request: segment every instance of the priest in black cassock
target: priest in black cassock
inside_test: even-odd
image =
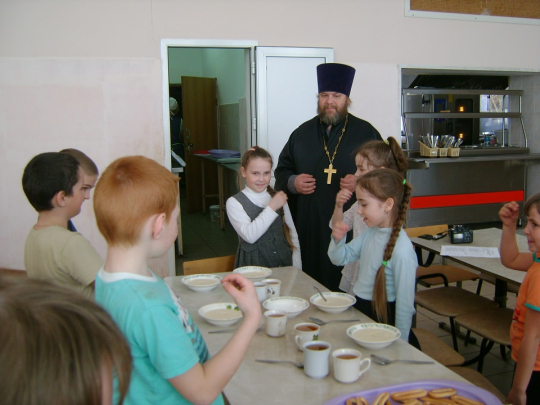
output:
[[[350,114],[348,110],[351,101],[349,97],[356,69],[346,65],[334,63],[327,63],[317,66],[318,90],[318,101],[317,116],[299,126],[292,134],[280,154],[275,174],[276,181],[275,188],[287,192],[288,201],[298,234],[300,243],[303,271],[327,287],[330,291],[338,291],[342,267],[333,265],[328,258],[327,252],[331,236],[330,222],[334,209],[336,195],[342,186],[354,190],[356,181],[354,174],[356,170],[354,152],[363,142],[382,139],[378,131],[369,123]],[[348,209],[355,199],[351,198],[344,210]]]

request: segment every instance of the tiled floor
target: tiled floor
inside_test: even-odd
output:
[[[225,230],[221,230],[218,223],[212,222],[209,213],[205,215],[201,213],[187,215],[183,209],[182,214],[182,227],[184,246],[184,256],[177,259],[177,274],[182,275],[182,263],[186,261],[235,254],[238,242],[236,233],[227,220]],[[486,357],[484,362],[483,375],[506,396],[511,386],[514,367],[514,363],[508,354],[508,360],[502,360],[499,345],[495,345]],[[449,332],[438,327],[440,322],[448,323],[448,319],[437,315],[422,308],[418,308],[417,327],[426,329],[438,336],[450,346],[452,346],[452,339]],[[482,339],[474,335],[477,344],[465,346],[463,340],[458,339],[459,351],[466,359],[474,358],[479,352],[479,346]],[[481,295],[491,299],[494,295],[494,286],[484,281]],[[476,293],[477,285],[476,281],[463,282],[463,288]],[[516,294],[509,293],[507,307],[514,308]],[[469,367],[476,370],[476,364]]]

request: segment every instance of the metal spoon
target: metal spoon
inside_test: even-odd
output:
[[[429,361],[407,360],[403,360],[399,359],[395,360],[391,360],[379,355],[371,354],[371,356],[375,362],[382,365],[386,365],[391,364],[395,362],[401,362],[415,364],[434,364],[434,361]]]
[[[329,302],[327,300],[319,289],[318,287],[314,286],[312,287],[317,290],[325,302]]]
[[[323,325],[334,322],[360,322],[360,319],[346,319],[336,320],[324,321],[318,318],[313,317],[309,317],[310,320],[315,323],[319,325]]]
[[[304,365],[300,363],[297,363],[293,361],[287,360],[271,360],[261,359],[257,359],[254,361],[259,362],[272,364],[283,363],[290,363],[297,367],[298,368],[303,369],[304,367]]]

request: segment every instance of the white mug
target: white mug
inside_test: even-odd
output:
[[[330,343],[323,341],[312,341],[306,343],[303,345],[304,359],[304,371],[307,376],[313,378],[323,378],[329,374],[329,356],[331,348]]]
[[[264,281],[266,282],[269,290],[268,298],[279,297],[280,295],[281,280],[277,279],[265,279]]]
[[[359,350],[345,348],[336,350],[332,353],[334,369],[334,378],[338,381],[344,383],[351,383],[356,381],[370,368],[371,362],[371,358],[366,358],[362,359],[362,354]],[[363,363],[367,365],[363,369],[362,367]]]
[[[315,341],[319,339],[320,330],[320,326],[316,324],[312,323],[302,323],[295,325],[295,330],[296,334],[295,338],[295,342],[298,348],[303,351],[303,344],[311,341]]]
[[[280,310],[269,310],[264,313],[266,324],[266,332],[269,336],[276,337],[284,336],[286,331],[287,318],[287,312]]]
[[[271,297],[270,292],[271,294],[271,291],[268,287],[266,281],[261,281],[259,282],[255,282],[254,284],[259,301],[262,302]]]

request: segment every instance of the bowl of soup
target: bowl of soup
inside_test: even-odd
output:
[[[401,333],[398,329],[390,325],[378,323],[364,323],[358,324],[352,326],[347,329],[347,335],[359,345],[368,349],[377,350],[387,347],[400,338]]]
[[[310,297],[310,302],[318,308],[323,311],[329,313],[339,313],[343,312],[349,308],[356,303],[356,298],[349,294],[338,292],[323,292],[322,295],[318,293]]]
[[[268,310],[282,310],[287,312],[287,318],[291,319],[297,316],[304,311],[309,307],[309,303],[305,300],[301,298],[297,297],[284,296],[282,297],[274,297],[268,299],[263,302],[263,307]]]
[[[236,304],[232,303],[216,303],[212,304],[209,304],[202,307],[198,310],[198,314],[208,322],[213,325],[218,326],[228,326],[232,325],[241,319],[243,315]]]
[[[210,274],[197,274],[197,275],[184,276],[181,280],[182,283],[192,290],[198,292],[207,292],[212,290],[220,284],[222,279],[221,277],[216,275]]]
[[[233,270],[233,273],[241,274],[253,282],[260,281],[268,277],[272,274],[272,270],[270,268],[257,266],[243,266],[245,267],[240,267]]]

